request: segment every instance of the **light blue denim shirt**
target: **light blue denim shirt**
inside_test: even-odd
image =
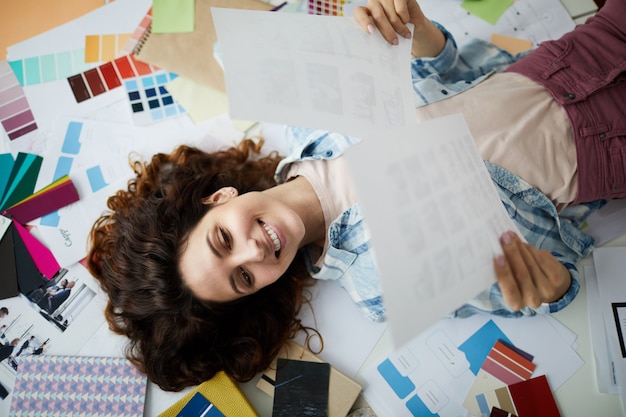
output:
[[[520,311],[513,311],[506,306],[497,283],[450,314],[457,317],[465,317],[479,311],[483,311],[509,317],[556,312],[568,305],[576,296],[580,287],[576,263],[593,249],[593,239],[578,229],[588,215],[604,203],[600,201],[595,203],[568,207],[560,213],[546,196],[509,171],[490,163],[486,163],[504,206],[526,240],[538,248],[548,250],[569,269],[572,277],[571,286],[561,299],[552,303],[544,304],[537,309],[525,308]],[[313,267],[314,261],[304,248],[309,270],[314,278],[335,280],[339,282],[366,317],[374,321],[384,321],[385,311],[380,284],[380,278],[368,230],[360,207],[357,203],[333,221],[328,232],[329,248],[321,268]],[[459,51],[451,35],[442,28],[447,38],[446,45],[438,57],[425,59],[412,58],[411,67],[416,106],[427,104],[462,92],[485,79],[488,75],[501,70],[521,56],[513,56],[487,43],[480,41],[470,42]],[[359,139],[325,131],[289,126],[286,131],[290,148],[288,155],[277,167],[276,177],[279,182],[285,181],[284,175],[289,164],[306,159],[329,159],[338,157]]]

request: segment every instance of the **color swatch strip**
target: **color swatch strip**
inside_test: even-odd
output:
[[[143,42],[145,36],[149,36],[152,20],[152,9],[150,8],[128,40],[122,50],[122,54],[127,55],[136,52],[136,48]]]
[[[530,378],[536,366],[535,364],[523,357],[517,352],[505,345],[502,341],[498,341],[493,347],[483,364],[482,369],[489,373],[508,385],[526,380]]]
[[[58,52],[57,53],[25,58],[20,60],[10,61],[9,63],[19,82],[23,86],[29,86],[64,79],[74,74],[85,71],[94,66],[85,62],[85,52],[84,48],[79,48],[74,50]]]
[[[156,67],[142,62],[135,59],[133,54],[122,56],[97,67],[67,78],[68,82],[77,102],[82,102],[89,99],[121,86],[123,80],[149,74],[155,71]]]
[[[22,87],[19,82],[7,60],[0,61],[0,121],[10,140],[14,140],[28,133],[37,129],[37,125]]]
[[[186,113],[183,107],[175,101],[171,94],[165,89],[165,84],[177,78],[176,74],[169,72],[159,72],[142,77],[126,80],[125,83],[133,117],[136,125],[143,125],[171,117]]]
[[[130,38],[131,34],[99,34],[97,35],[87,35],[85,38],[85,57],[84,59],[86,63],[97,63],[111,61],[122,54],[121,52],[124,47]]]

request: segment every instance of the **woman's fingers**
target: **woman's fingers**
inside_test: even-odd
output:
[[[556,301],[567,291],[571,282],[571,277],[568,270],[553,256],[547,251],[538,249],[520,240],[514,232],[507,232],[500,238],[503,254],[494,258],[494,266],[499,284],[505,301],[511,308],[517,311],[526,306],[534,308],[538,308],[542,303]]]
[[[381,34],[390,44],[395,45],[399,44],[398,35],[408,38],[411,38],[411,33],[405,23],[408,23],[410,19],[409,10],[405,0],[386,0],[382,1],[376,0],[369,0],[367,6],[360,6],[355,9],[353,15],[355,19],[363,29],[371,33],[377,29]]]
[[[375,28],[375,24],[369,13],[369,10],[364,6],[357,6],[353,12],[353,16],[356,22],[365,30],[370,33],[374,33],[376,29]]]
[[[511,307],[517,310],[524,306],[529,306],[535,308],[540,305],[540,301],[533,278],[533,266],[528,264],[528,254],[524,249],[523,245],[515,233],[509,231],[502,235],[500,240],[501,244],[509,271],[509,286],[517,286],[517,291],[513,293],[517,296],[512,301]]]

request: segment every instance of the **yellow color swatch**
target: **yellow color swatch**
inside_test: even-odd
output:
[[[107,34],[103,35],[87,35],[85,38],[85,62],[92,63],[107,62],[119,57],[120,53],[130,38],[131,34]]]

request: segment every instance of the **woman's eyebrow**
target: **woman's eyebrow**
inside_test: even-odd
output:
[[[207,244],[212,252],[216,255],[215,256],[222,260],[223,256],[217,249],[213,244],[211,241],[211,235],[209,232],[206,236],[206,240]]]

